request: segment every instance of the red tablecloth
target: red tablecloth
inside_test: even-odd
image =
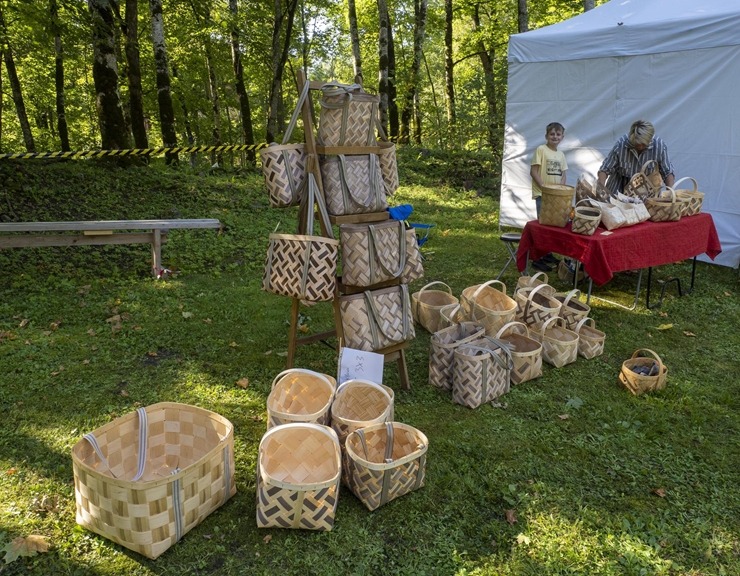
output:
[[[705,253],[713,260],[721,251],[721,246],[711,214],[702,213],[682,218],[676,222],[646,222],[636,225],[617,229],[609,232],[600,226],[591,237],[573,233],[569,224],[564,228],[542,225],[537,220],[526,223],[517,252],[517,267],[521,272],[525,269],[528,255],[531,260],[536,260],[550,251],[579,260],[586,271],[596,284],[600,285],[609,281],[615,272],[651,267],[683,260]]]

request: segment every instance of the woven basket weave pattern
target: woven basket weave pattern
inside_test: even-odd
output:
[[[148,421],[146,463],[142,477],[138,481],[129,480],[137,474],[139,447],[139,431],[137,413],[123,416],[92,432],[111,469],[104,466],[87,440],[80,440],[72,449],[77,523],[123,546],[150,558],[156,558],[237,492],[234,476],[233,425],[220,415],[197,407],[173,403],[159,403],[146,407]]]
[[[623,362],[619,375],[619,380],[625,388],[635,395],[660,390],[666,386],[667,380],[668,369],[663,363],[659,355],[652,350],[648,349],[637,349],[633,354],[631,358]],[[653,376],[637,374],[630,369],[637,367],[648,367],[652,366],[657,362],[658,366],[658,374]],[[640,354],[647,354],[650,356],[643,356]]]
[[[332,94],[325,93],[322,97],[318,136],[319,141],[326,146],[368,146],[374,142],[374,132],[379,100],[378,96],[361,93],[348,94],[344,93]]]
[[[429,332],[433,334],[442,328],[442,318],[441,313],[442,309],[449,305],[456,305],[459,301],[452,293],[451,288],[443,282],[439,281],[435,281],[425,285],[417,292],[413,293],[411,297],[412,313],[413,319],[417,322]],[[431,286],[439,286],[443,289],[430,289]]]
[[[586,317],[579,321],[573,329],[579,336],[578,345],[578,354],[584,358],[589,359],[599,356],[603,353],[605,341],[605,333],[595,328],[595,323],[593,319]]]
[[[510,388],[510,371],[502,366],[491,357],[494,353],[503,358],[503,352],[499,349],[484,352],[479,349],[488,346],[487,340],[477,340],[459,347],[455,350],[454,355],[452,390],[452,398],[454,402],[472,408],[476,408],[508,392]]]
[[[501,327],[515,318],[517,306],[516,301],[506,294],[506,286],[498,280],[492,280],[485,283],[468,287],[462,291],[460,302],[461,306],[464,311],[466,319],[482,324],[488,336],[494,336]],[[493,286],[498,285],[500,289]]]
[[[543,360],[549,364],[557,368],[561,367],[576,361],[578,352],[578,334],[566,328],[565,328],[563,319],[559,317],[553,317],[546,321],[541,326],[531,331],[532,337],[542,344],[542,352]]]
[[[523,288],[516,291],[514,297],[517,304],[516,319],[530,326],[541,324],[550,319],[559,315],[561,304],[553,295],[553,289],[548,285],[540,285],[533,288]]]
[[[377,154],[362,155],[341,156],[320,156],[320,167],[328,213],[337,216],[384,211],[387,207],[387,198],[382,179]]]
[[[502,340],[512,346],[511,354],[513,366],[510,372],[511,383],[516,385],[542,376],[542,345],[536,340],[529,337],[529,331],[526,325],[520,322],[512,322],[503,326],[496,335],[496,339]]]
[[[370,291],[360,294],[341,297],[339,304],[345,347],[368,351],[374,351],[412,339],[415,335],[410,309],[409,295],[405,285]]]
[[[293,369],[282,372],[274,379],[271,391],[267,399],[267,429],[292,422],[311,422],[324,425],[330,425],[330,409],[334,394],[334,386],[326,376],[307,370]]]
[[[270,206],[279,208],[297,205],[301,199],[303,190],[306,184],[307,171],[306,171],[308,158],[304,144],[284,145],[273,144],[260,151],[262,170],[269,196]]]
[[[355,430],[368,426],[392,420],[394,405],[393,393],[390,388],[367,381],[361,380],[349,380],[340,386],[332,406],[332,418],[331,425],[338,437],[340,444],[343,445],[348,435]]]
[[[572,202],[575,195],[575,187],[564,185],[550,185],[542,187],[542,197],[540,213],[538,219],[540,224],[561,227],[565,227],[569,219],[571,210]]]
[[[439,330],[433,334],[430,341],[429,368],[429,384],[444,390],[451,390],[454,356],[455,349],[461,345],[479,339],[485,335],[485,329],[479,324],[472,322],[464,322]]]
[[[396,155],[396,147],[393,143],[381,141],[377,143],[380,147],[379,158],[381,173],[386,193],[390,197],[398,188],[400,184],[399,180]]]

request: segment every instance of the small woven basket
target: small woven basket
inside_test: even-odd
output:
[[[441,328],[441,317],[440,313],[442,308],[451,304],[456,305],[459,299],[453,295],[450,287],[442,281],[433,281],[411,295],[411,306],[413,319],[432,334]],[[434,285],[443,286],[445,290],[437,289],[428,289]]]
[[[516,291],[514,295],[517,304],[516,319],[528,325],[541,324],[550,318],[558,316],[561,306],[561,302],[554,297],[554,293],[551,286],[542,284],[531,288],[522,288]]]
[[[690,216],[695,215],[701,212],[702,205],[703,203],[704,193],[698,191],[698,186],[696,180],[691,177],[684,177],[675,182],[673,187],[678,200],[686,202],[687,204],[686,210],[684,216]],[[687,180],[691,180],[693,184],[693,189],[679,189],[678,185]]]
[[[332,420],[331,425],[338,437],[341,445],[343,445],[347,437],[352,431],[374,424],[391,421],[393,412],[393,396],[389,393],[388,388],[367,380],[357,379],[344,381],[337,389],[331,409]]]
[[[483,338],[462,345],[454,350],[452,390],[452,400],[456,403],[472,408],[476,408],[483,404],[491,401],[506,393],[510,390],[510,373],[512,366],[512,361],[510,353],[506,344],[491,338]]]
[[[511,384],[519,384],[540,377],[542,373],[542,345],[536,340],[529,337],[529,328],[521,322],[511,322],[501,327],[495,338],[505,342],[510,346],[512,361],[512,368],[510,374]]]
[[[596,329],[594,320],[588,316],[579,321],[573,329],[579,337],[578,344],[578,353],[582,358],[590,359],[599,356],[603,353],[606,335],[603,331]]]
[[[329,427],[308,423],[292,423],[270,429],[264,435],[259,446],[257,481],[256,519],[258,528],[285,528],[327,531],[332,530],[339,495],[341,471],[341,452],[336,433]]]
[[[520,276],[517,280],[515,291],[519,290],[521,288],[532,288],[542,285],[549,286],[540,290],[543,294],[550,295],[554,294],[556,291],[554,287],[548,285],[549,279],[545,272],[538,272],[531,276]]]
[[[573,201],[575,194],[575,189],[573,186],[552,184],[550,185],[542,186],[542,201],[541,208],[538,220],[540,224],[561,227],[565,227],[569,220]]]
[[[629,390],[632,394],[637,395],[662,389],[666,386],[668,369],[663,363],[658,354],[652,350],[643,348],[635,351],[630,359],[623,361],[619,376],[619,380],[623,386]],[[641,374],[634,371],[635,368],[654,372],[654,374]],[[643,352],[650,356],[642,356]]]
[[[546,321],[537,328],[531,331],[532,337],[542,344],[542,352],[544,361],[557,368],[561,367],[576,361],[578,353],[578,334],[573,331],[566,328],[563,318],[558,317],[553,317]]]
[[[330,425],[330,409],[333,399],[335,386],[325,375],[310,370],[300,369],[288,369],[278,374],[273,381],[271,391],[267,399],[267,429],[292,422],[311,422],[324,425]]]
[[[236,493],[232,424],[219,414],[194,406],[162,401],[116,419],[86,435],[72,449],[77,524],[149,558],[155,559]]]
[[[575,233],[589,236],[594,234],[600,223],[602,214],[601,209],[590,205],[589,199],[579,201],[575,206],[571,229]],[[586,205],[579,205],[584,202]]]
[[[371,511],[397,498],[424,486],[428,442],[427,437],[420,431],[408,425],[397,422],[388,422],[383,424],[376,424],[352,432],[346,440],[343,456],[343,470],[345,482],[353,493]]]
[[[487,335],[493,337],[502,326],[514,319],[517,307],[516,301],[507,295],[505,284],[497,280],[491,280],[482,284],[465,288],[461,294],[460,303],[467,319],[482,324],[486,331]],[[495,288],[494,285],[498,285],[500,289]]]
[[[474,322],[461,322],[435,332],[432,336],[430,342],[429,367],[429,383],[434,386],[446,390],[452,390],[452,372],[455,349],[461,345],[477,340],[485,335],[485,329],[481,325]]]
[[[439,330],[441,330],[462,322],[468,321],[459,303],[453,303],[441,307],[439,312],[440,316]]]
[[[661,196],[645,199],[645,205],[650,215],[650,220],[655,222],[676,221],[680,220],[682,212],[685,208],[683,203],[677,200],[674,190],[667,186],[666,189],[669,193],[669,197]]]
[[[565,293],[556,293],[553,297],[561,303],[561,307],[558,315],[565,320],[566,328],[573,330],[576,324],[590,313],[590,306],[578,300],[581,294],[580,290],[575,289]]]
[[[320,117],[318,135],[319,143],[325,146],[370,146],[375,144],[375,128],[378,114],[379,96],[366,93],[359,84],[346,85],[337,83],[328,83],[322,87],[322,96],[320,100]]]

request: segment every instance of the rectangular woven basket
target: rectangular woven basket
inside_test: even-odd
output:
[[[330,215],[336,216],[369,213],[383,211],[388,207],[386,189],[382,179],[382,175],[378,156],[374,154],[362,155],[323,155],[319,157],[320,168],[327,208]]]
[[[561,227],[565,227],[570,218],[570,214],[575,193],[575,188],[571,186],[554,184],[542,187],[542,201],[541,208],[538,220],[540,224]]]
[[[325,146],[370,146],[375,144],[375,128],[378,116],[379,96],[366,93],[359,84],[347,85],[336,83],[328,83],[322,87],[322,96],[320,100],[320,117],[318,135],[319,143]]]
[[[485,335],[485,329],[482,325],[471,322],[462,322],[439,330],[432,335],[430,342],[429,365],[429,383],[434,386],[448,391],[452,389],[452,379],[454,355],[455,349],[466,343],[478,340]]]
[[[452,400],[456,403],[472,408],[476,408],[483,404],[491,401],[510,391],[510,371],[512,366],[510,352],[502,347],[496,347],[492,339],[484,338],[462,345],[454,350],[452,389]]]
[[[86,435],[72,449],[76,505],[76,519],[78,524],[127,548],[154,560],[237,492],[234,476],[233,424],[219,414],[197,407],[179,403],[161,402],[118,418]]]

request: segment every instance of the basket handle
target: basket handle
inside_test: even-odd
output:
[[[513,329],[515,328],[520,331],[515,331],[514,334],[519,334],[525,336],[529,336],[529,330],[525,324],[521,322],[513,321],[505,324],[500,328],[495,337],[496,339],[500,339],[504,333],[505,334],[508,329]]]
[[[577,323],[573,331],[580,335],[580,331],[583,325],[587,323],[589,323],[589,324],[591,328],[595,328],[595,321],[591,318],[587,316],[586,316]]]
[[[676,201],[675,189],[669,186],[665,186],[665,191],[671,192],[670,193],[670,195],[671,203],[675,203]],[[658,196],[658,198],[663,198],[664,196],[663,191],[661,191],[661,192]]]
[[[493,284],[499,284],[501,287],[501,292],[506,296],[506,287],[504,283],[498,280],[490,280],[478,286],[471,298],[474,302],[479,294],[484,288]]]
[[[546,284],[540,284],[533,288],[527,288],[528,292],[526,298],[526,302],[522,317],[526,323],[531,302],[532,302],[532,297],[541,289],[548,285]]]
[[[507,342],[494,338],[486,336],[483,339],[489,342],[493,345],[493,348],[489,348],[472,344],[467,344],[464,346],[468,349],[487,353],[491,356],[496,364],[505,369],[511,370],[513,367],[513,360],[511,354],[512,346]],[[496,349],[501,349],[505,356],[508,362],[504,363],[505,361],[498,355],[493,353]]]
[[[432,285],[441,285],[445,287],[450,295],[452,295],[452,291],[449,285],[441,281],[432,281],[420,289],[419,294],[419,298],[421,298],[421,294]]]
[[[540,335],[544,338],[545,333],[550,324],[556,322],[560,324],[562,328],[566,328],[564,319],[558,315],[551,317],[541,324],[540,329]]]
[[[292,132],[296,124],[299,115],[308,95],[310,86],[309,82],[305,82],[292,116],[283,138],[282,143],[284,145],[288,143],[292,134]]]
[[[579,289],[574,289],[567,293],[567,294],[563,302],[562,303],[562,307],[567,307],[567,306],[571,299],[575,296],[576,298],[580,297],[581,293]]]
[[[384,463],[388,463],[392,462],[393,447],[395,436],[392,422],[386,422],[385,424],[387,437],[384,455]],[[369,460],[368,448],[363,428],[356,430],[357,435],[360,440],[363,449],[365,460]]]
[[[385,336],[390,337],[382,330],[379,315],[372,297],[372,292],[368,290],[364,292],[364,298],[368,311],[368,315],[370,320],[369,325],[370,331],[374,342],[377,342],[377,337],[376,330]],[[409,332],[409,326],[408,291],[408,286],[405,284],[401,284],[397,287],[400,288],[402,304],[402,333],[405,340]]]
[[[673,187],[674,191],[678,189],[678,185],[684,181],[689,180],[693,181],[693,190],[692,192],[696,193],[698,189],[698,185],[696,180],[692,177],[688,176],[687,177],[683,177],[674,183]]]
[[[331,389],[333,387],[330,382],[325,375],[318,372],[306,369],[298,368],[290,368],[292,369],[287,369],[279,373],[274,379],[271,386],[271,390],[275,388],[279,381],[281,381],[283,377],[289,374],[295,373],[299,373],[308,374],[312,376],[316,376],[327,383]]]
[[[136,475],[132,479],[132,481],[138,481],[144,473],[147,455],[148,437],[148,419],[145,407],[141,407],[136,410],[138,417],[138,438],[139,442],[138,461],[138,466]],[[98,457],[114,478],[119,478],[112,470],[98,443],[96,438],[93,433],[87,433],[83,437],[92,447]]]
[[[644,163],[640,171],[643,175],[647,175],[648,174],[646,171],[647,167],[651,165],[651,164],[655,164],[655,167],[651,170],[650,174],[651,173],[656,170],[659,170],[659,165],[657,161],[653,159],[650,159]]]
[[[407,254],[406,245],[406,231],[402,221],[396,221],[396,227],[399,232],[399,264],[397,270],[392,270],[387,267],[379,256],[377,245],[377,226],[372,224],[368,225],[369,231],[369,247],[370,253],[369,257],[370,269],[370,277],[375,279],[375,273],[374,269],[376,260],[379,262],[381,269],[394,278],[396,278],[401,275],[406,265],[406,258]]]
[[[643,348],[638,348],[632,355],[631,359],[637,358],[641,352],[646,352],[650,354],[658,362],[659,366],[659,370],[658,375],[662,375],[664,367],[662,360],[658,354],[651,349]]]
[[[346,159],[344,154],[337,155],[339,172],[342,191],[344,198],[345,204],[348,204],[349,198],[367,208],[372,208],[373,202],[377,202],[377,174],[379,170],[377,156],[372,154],[367,154],[368,168],[368,179],[371,189],[371,193],[366,201],[358,199],[348,185],[346,174]]]

